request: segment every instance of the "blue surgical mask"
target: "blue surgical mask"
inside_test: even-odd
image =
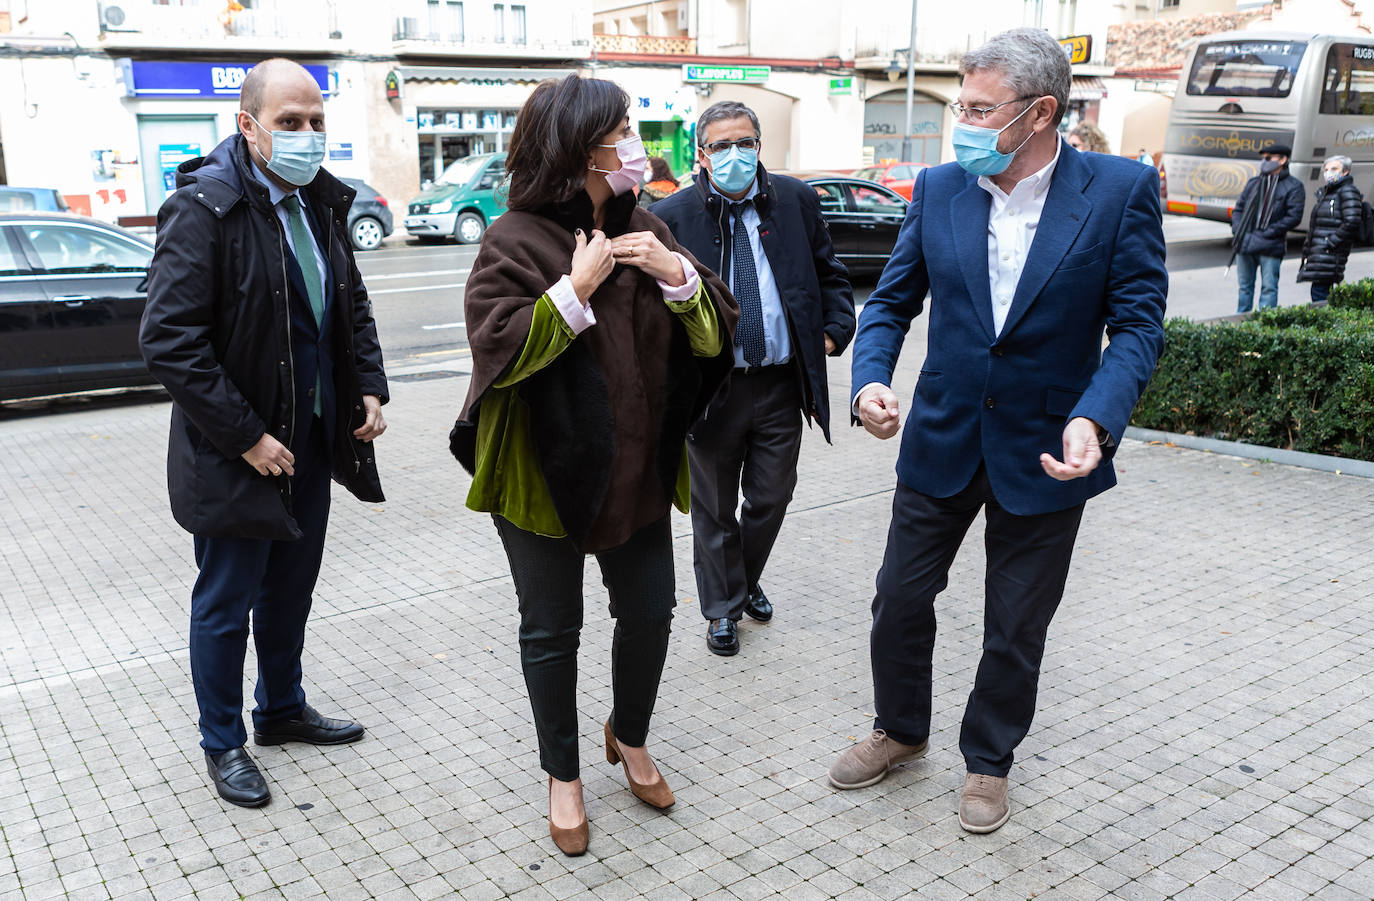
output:
[[[272,143],[272,156],[270,160],[262,157],[268,170],[288,183],[298,187],[304,187],[313,181],[322,165],[326,152],[326,134],[313,131],[271,131]],[[252,115],[248,114],[251,120],[261,129],[265,130]]]
[[[994,176],[1003,172],[1010,166],[1015,154],[1033,136],[1034,132],[1012,151],[1007,154],[997,150],[999,135],[1037,105],[1033,103],[999,130],[956,122],[953,127],[952,141],[957,162],[966,171],[975,176]]]
[[[709,157],[711,164],[711,180],[723,193],[732,194],[744,191],[752,184],[757,172],[758,161],[757,150],[744,150],[736,145]]]

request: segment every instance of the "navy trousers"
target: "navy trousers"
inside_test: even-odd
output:
[[[329,510],[332,459],[321,420],[313,416],[305,441],[296,440],[294,474],[291,478],[294,515],[304,535],[294,541],[195,536],[195,558],[200,571],[192,593],[190,627],[190,663],[200,716],[201,746],[209,753],[218,753],[245,745],[242,683],[250,621],[259,662],[253,718],[258,729],[294,716],[304,708],[301,662],[305,628],[322,557]]]
[[[981,507],[986,512],[986,569],[983,652],[962,723],[960,746],[969,772],[1004,777],[1012,766],[1014,749],[1027,734],[1035,711],[1038,679],[1048,628],[1062,596],[1084,504],[1042,515],[1019,516],[1006,512],[994,498],[984,467],[980,466],[970,485],[950,498],[932,498],[898,483],[884,561],[878,575],[871,638],[876,717],[875,726],[903,744],[918,744],[929,736],[932,704],[932,659],[936,630],[934,599],[946,587],[948,571],[968,529]]]

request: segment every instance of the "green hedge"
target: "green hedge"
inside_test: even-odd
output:
[[[1131,422],[1136,426],[1303,451],[1374,461],[1374,278],[1334,287],[1327,307],[1300,306],[1266,310],[1241,323],[1197,323],[1182,318],[1166,321],[1166,349]]]

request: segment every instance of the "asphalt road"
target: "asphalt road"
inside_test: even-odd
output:
[[[478,248],[453,244],[423,245],[408,242],[403,232],[392,236],[378,250],[357,255],[359,266],[374,303],[374,313],[387,360],[461,352],[467,345],[463,316],[464,287]],[[1229,228],[1221,223],[1167,215],[1165,225],[1170,277],[1168,315],[1202,319],[1232,314],[1236,301],[1236,271],[1222,275],[1230,253]],[[1284,305],[1308,302],[1308,285],[1295,282],[1302,237],[1294,235],[1281,274],[1280,303]],[[1347,281],[1374,275],[1374,249],[1366,248],[1353,253],[1347,271]],[[874,286],[873,279],[855,284],[856,301],[862,304]]]

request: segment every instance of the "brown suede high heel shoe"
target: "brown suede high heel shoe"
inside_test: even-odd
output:
[[[618,763],[622,764],[626,778],[634,795],[647,804],[661,810],[669,809],[676,802],[673,794],[660,772],[656,783],[642,784],[635,781],[628,766],[619,751],[617,741],[607,721],[604,725],[607,762],[613,765]]]
[[[567,856],[580,856],[586,852],[589,842],[589,823],[584,811],[583,819],[577,826],[570,828],[559,827],[554,824],[552,816],[552,804],[551,793],[553,780],[550,775],[549,782],[550,803],[549,824],[550,834],[556,846]]]

